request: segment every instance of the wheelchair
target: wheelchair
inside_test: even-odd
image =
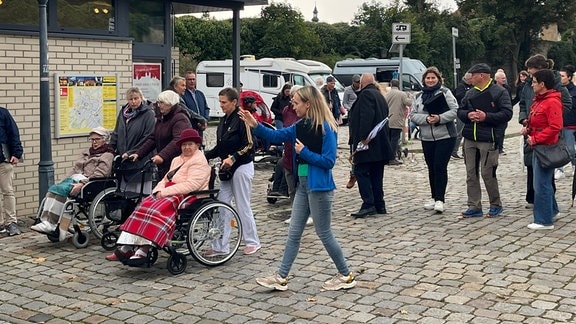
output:
[[[212,168],[209,190],[195,191],[188,194],[180,203],[177,210],[176,228],[170,244],[161,248],[170,255],[167,261],[167,270],[174,275],[180,274],[185,271],[187,264],[186,255],[191,254],[196,261],[205,266],[217,266],[225,263],[233,257],[239,248],[242,238],[242,226],[239,215],[232,206],[217,200],[218,189],[213,189],[217,173],[217,168]],[[228,253],[215,253],[209,254],[215,244],[228,247]],[[150,261],[154,261],[154,254],[158,254],[153,252]]]
[[[82,187],[80,193],[76,196],[72,196],[68,197],[64,204],[62,213],[59,218],[56,228],[53,232],[46,234],[48,239],[52,242],[59,242],[60,238],[59,226],[63,218],[68,218],[71,220],[68,232],[72,234],[72,243],[77,248],[84,248],[88,246],[89,242],[89,232],[86,230],[89,226],[89,211],[93,201],[98,194],[108,189],[116,186],[115,179],[106,177],[107,178],[98,178],[92,179]],[[40,222],[41,215],[46,201],[45,197],[40,204],[34,224]]]
[[[92,232],[97,238],[101,240],[101,246],[107,250],[114,249],[118,235],[116,230],[127,218],[133,211],[138,203],[142,200],[145,195],[143,192],[146,174],[156,172],[155,166],[151,160],[147,161],[140,171],[131,177],[141,176],[140,187],[139,192],[128,191],[122,188],[122,178],[126,172],[129,159],[116,159],[113,167],[115,178],[115,186],[106,188],[96,195],[90,207],[88,215],[88,224]]]
[[[146,260],[146,268],[151,266],[158,260],[158,250],[163,250],[168,253],[167,268],[170,273],[174,275],[183,273],[187,266],[187,255],[191,254],[194,259],[206,266],[215,266],[223,264],[232,258],[239,248],[242,238],[242,227],[239,215],[233,207],[217,200],[218,189],[214,189],[217,176],[217,166],[211,169],[211,173],[208,190],[194,191],[185,196],[179,204],[177,208],[175,231],[169,243],[165,246],[152,246],[149,250]],[[141,200],[142,196],[119,191],[115,188],[108,188],[102,192],[95,198],[90,210],[91,228],[96,235],[101,232],[101,244],[104,249],[110,251],[116,249],[119,232],[109,230],[114,225],[120,226],[134,210],[136,206]],[[223,243],[227,246],[229,252],[225,253],[209,254],[213,244]]]

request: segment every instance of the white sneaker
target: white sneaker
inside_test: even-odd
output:
[[[433,208],[436,212],[442,213],[444,210],[444,203],[441,201],[436,201]]]
[[[425,203],[424,205],[424,209],[429,210],[434,210],[436,202],[432,199],[431,200]]]
[[[533,223],[526,226],[530,229],[537,230],[549,230],[554,229],[554,225],[543,225],[535,223]]]
[[[289,218],[285,220],[284,223],[286,224],[290,224],[291,218]]]
[[[306,225],[311,225],[313,224],[313,220],[312,217],[309,217],[306,222]]]
[[[563,170],[561,169],[556,169],[554,173],[554,176],[555,180],[558,180],[564,177],[565,175]]]
[[[53,224],[45,220],[37,224],[30,227],[30,229],[40,233],[45,234],[53,232],[56,228],[56,224]]]

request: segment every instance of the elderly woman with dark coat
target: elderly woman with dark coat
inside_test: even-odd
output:
[[[122,157],[122,159],[127,159],[129,155],[137,151],[154,131],[156,121],[154,112],[150,102],[145,99],[141,90],[137,87],[129,88],[126,94],[127,104],[122,107],[121,111],[118,115],[115,128],[111,135],[110,144],[116,149],[116,153]],[[136,192],[140,192],[141,179],[138,175],[138,171],[142,169],[147,160],[151,159],[153,151],[144,157],[137,161],[123,165],[121,187],[127,191]],[[152,174],[146,172],[143,193],[150,194],[152,187]]]
[[[158,112],[154,131],[136,152],[129,155],[129,159],[136,160],[145,157],[155,149],[156,153],[151,159],[153,163],[158,166],[158,177],[163,178],[170,168],[172,159],[181,153],[180,148],[177,143],[183,130],[192,127],[185,108],[180,105],[180,96],[172,90],[166,90],[159,94],[157,100]]]

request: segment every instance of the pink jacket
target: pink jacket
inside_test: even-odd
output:
[[[204,190],[208,190],[209,181],[211,172],[211,168],[208,163],[202,151],[197,150],[191,158],[184,163],[181,156],[174,158],[171,163],[170,171],[180,167],[180,168],[175,174],[172,179],[173,185],[166,187],[168,180],[166,176],[159,182],[152,192],[155,193],[162,191],[164,196],[180,195],[185,195],[193,191]]]

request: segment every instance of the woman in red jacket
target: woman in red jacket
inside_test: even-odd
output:
[[[555,79],[554,73],[550,70],[544,69],[534,73],[532,77],[532,86],[535,96],[531,106],[527,124],[520,132],[526,137],[526,142],[532,147],[536,145],[551,145],[557,143],[563,125],[561,93],[555,90],[554,91]],[[554,168],[542,168],[535,153],[532,158],[535,197],[533,210],[534,222],[527,227],[531,229],[554,229],[553,219],[558,213],[558,206],[554,195],[554,191],[552,185],[552,179],[554,175]]]

